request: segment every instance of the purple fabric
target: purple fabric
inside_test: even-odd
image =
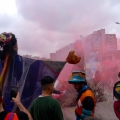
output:
[[[10,118],[9,116],[9,120],[12,120],[14,115],[14,113],[11,113]]]

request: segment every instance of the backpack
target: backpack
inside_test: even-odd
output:
[[[119,85],[120,84],[120,81],[119,81],[115,83],[113,88],[113,94],[115,98],[116,98],[117,100],[120,100],[120,91],[119,91],[119,88],[117,88],[117,85]],[[117,89],[118,89],[118,90]]]
[[[19,120],[17,114],[15,113],[9,112],[6,116],[4,120]]]
[[[120,86],[120,81],[119,81],[115,83],[113,89],[113,93],[114,97],[119,101],[115,101],[113,107],[114,107],[114,111],[117,117],[120,119],[120,88],[119,84]]]

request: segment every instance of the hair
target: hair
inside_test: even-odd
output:
[[[17,40],[14,34],[12,34],[12,36],[11,40],[7,43],[6,42],[6,46],[5,44],[2,51],[0,49],[0,59],[3,60],[5,59],[7,53],[8,54],[12,57],[16,54],[16,52],[13,48],[13,47],[17,42]],[[0,46],[4,45],[2,44],[4,43],[0,42]]]
[[[44,76],[41,80],[41,84],[42,90],[46,90],[48,86],[49,85],[54,83],[55,81],[52,77],[48,76]]]

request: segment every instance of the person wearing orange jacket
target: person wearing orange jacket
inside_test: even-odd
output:
[[[69,84],[73,84],[73,85],[75,89],[78,93],[78,95],[76,101],[77,108],[75,110],[76,120],[84,120],[86,118],[90,116],[94,116],[95,107],[96,103],[96,99],[95,99],[94,95],[89,87],[88,88],[87,82],[85,78],[85,73],[81,71],[75,71],[71,73],[73,74],[72,75],[70,81],[69,79]]]

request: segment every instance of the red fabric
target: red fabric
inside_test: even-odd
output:
[[[0,74],[0,84],[3,83],[3,82],[5,78],[8,67],[9,61],[9,55],[6,55],[5,62],[4,60],[4,65],[2,69],[2,72]]]
[[[12,120],[10,118],[12,114],[11,112],[9,113],[8,113],[4,120],[10,120],[8,119]],[[19,120],[16,113],[14,113],[12,119],[13,120]]]
[[[115,101],[114,104],[114,110],[116,115],[120,120],[120,101]]]
[[[9,120],[11,113],[8,113],[4,120]]]

